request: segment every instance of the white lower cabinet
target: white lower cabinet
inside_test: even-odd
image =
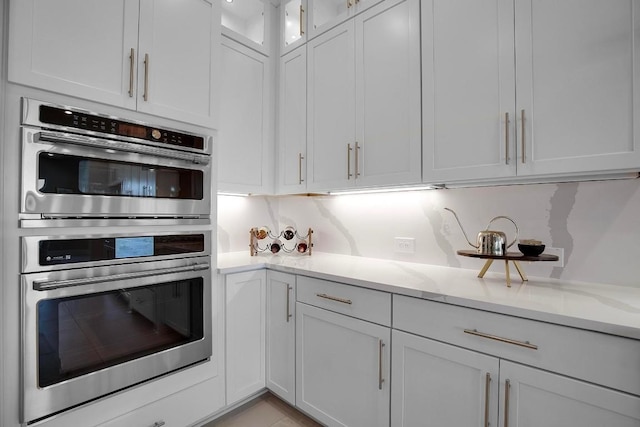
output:
[[[638,382],[638,355],[639,341],[430,301],[394,295],[393,311],[392,426],[448,426],[551,427],[640,427],[640,386]]]
[[[328,426],[363,427],[389,426],[389,410],[390,388],[389,380],[390,328],[308,305],[298,302],[296,309],[296,370],[296,406]]]
[[[500,386],[502,409],[500,426],[509,427],[536,427],[540,426],[551,427],[640,427],[640,398],[603,387],[506,361],[500,361]]]
[[[495,426],[498,419],[499,359],[479,353],[417,336],[394,330],[392,334],[392,372],[391,425],[395,427],[432,426]]]
[[[265,388],[265,365],[266,279],[266,270],[259,270],[226,275],[225,281],[226,301],[226,391],[227,406],[235,403]]]
[[[266,328],[267,332],[266,341],[266,386],[273,393],[291,405],[295,405],[295,313],[296,275],[273,271],[267,271],[266,298]]]

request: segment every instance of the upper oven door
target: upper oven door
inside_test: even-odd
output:
[[[78,217],[185,217],[196,218],[211,215],[211,171],[210,156],[120,141],[48,130],[38,130],[22,128],[21,214],[38,214],[43,218]]]

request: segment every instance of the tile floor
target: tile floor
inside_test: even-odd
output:
[[[322,427],[322,425],[312,420],[270,393],[266,393],[245,405],[231,412],[216,420],[210,422],[200,427]]]

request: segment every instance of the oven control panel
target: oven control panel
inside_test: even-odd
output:
[[[131,137],[169,145],[204,150],[204,138],[199,136],[133,123],[102,116],[65,108],[60,108],[47,105],[40,105],[39,118],[42,123],[102,133],[117,136]]]

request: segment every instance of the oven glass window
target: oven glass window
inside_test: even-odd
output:
[[[203,171],[106,160],[102,159],[46,153],[39,153],[38,165],[39,191],[43,193],[62,194],[76,194],[179,199],[203,200]]]
[[[197,278],[154,285],[72,297],[39,301],[37,306],[38,320],[38,386],[44,387],[99,370],[194,341],[203,339],[203,278]]]

